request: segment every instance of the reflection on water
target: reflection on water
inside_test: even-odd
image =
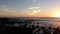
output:
[[[60,33],[60,18],[0,18],[0,28],[1,26],[0,31],[5,32],[17,32],[24,33],[37,34],[60,34],[59,31]],[[26,32],[25,33],[25,31],[26,31]]]

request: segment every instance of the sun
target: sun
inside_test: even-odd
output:
[[[60,12],[57,12],[53,14],[53,17],[60,17]]]
[[[58,13],[57,12],[56,17],[60,17],[60,13]]]

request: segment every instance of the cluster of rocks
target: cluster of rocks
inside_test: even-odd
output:
[[[15,19],[11,19],[3,18],[4,19],[0,18],[0,32],[3,33],[1,32],[9,33],[13,32],[14,33],[27,34],[60,34],[60,30],[57,26],[57,28],[53,28],[49,26],[49,27],[42,26],[38,25],[40,23],[37,23],[37,25],[34,25],[33,20],[30,20],[32,19],[21,21],[20,19],[19,21]]]

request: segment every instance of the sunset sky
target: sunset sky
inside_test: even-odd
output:
[[[60,15],[60,0],[0,0],[0,17],[55,17]],[[58,15],[58,13],[59,13],[59,14]]]

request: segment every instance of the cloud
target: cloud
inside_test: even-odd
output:
[[[40,7],[30,7],[27,9],[40,9]]]
[[[36,2],[36,0],[33,0],[33,2]]]
[[[4,6],[0,6],[4,8],[5,7],[7,6],[2,5]]]
[[[30,7],[27,9],[31,10],[31,14],[30,12],[31,15],[36,14],[41,12],[40,7]]]
[[[41,13],[41,8],[39,7],[28,7],[27,9],[23,10],[20,12],[20,16],[26,17],[30,17],[37,16]]]
[[[0,16],[6,17],[4,16],[10,17],[17,16],[19,14],[17,13],[11,9],[9,8],[3,8],[1,12],[0,11]]]
[[[5,8],[6,9],[1,9],[4,11],[9,11],[9,9]]]
[[[36,0],[33,0],[34,3]]]
[[[22,11],[23,12],[19,11],[15,11],[9,8],[4,8],[4,10],[3,8],[1,13],[0,11],[0,16],[5,17],[21,17],[30,16],[29,13]]]
[[[13,13],[14,11],[10,9],[6,8],[2,9],[3,12],[8,13]]]
[[[11,16],[16,12],[14,11],[10,8],[4,5],[0,6],[2,7],[0,13],[1,16]]]
[[[1,7],[6,7],[1,10],[3,11],[0,11],[0,16],[7,17],[22,17],[20,16],[25,17],[29,17],[30,15],[30,17],[35,15],[36,17],[36,13],[37,14],[41,12],[40,7],[28,7],[27,9],[18,11],[14,11],[13,9],[3,6]]]

